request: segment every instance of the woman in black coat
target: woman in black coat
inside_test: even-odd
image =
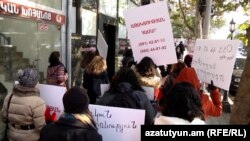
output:
[[[73,87],[68,91],[66,92],[63,98],[64,111],[65,113],[60,117],[58,121],[49,124],[44,127],[41,132],[39,141],[102,141],[102,136],[97,132],[97,128],[95,123],[88,108],[89,102],[88,96],[84,90],[78,87]]]
[[[86,90],[87,89],[88,96],[90,100],[90,104],[95,104],[97,99],[101,94],[100,85],[103,84],[108,84],[109,82],[108,78],[106,61],[103,57],[99,56],[95,56],[93,60],[87,66],[85,69],[83,77],[83,86]]]
[[[132,69],[128,68],[122,68],[117,72],[112,81],[109,90],[106,92],[104,94],[96,104],[117,107],[128,108],[137,109],[141,109],[145,110],[145,124],[152,124],[153,120],[156,115],[156,111],[153,107],[146,95],[140,84],[138,79],[135,73]]]

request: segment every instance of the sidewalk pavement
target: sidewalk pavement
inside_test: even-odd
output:
[[[219,117],[208,117],[208,118],[206,122],[208,125],[229,125],[229,122],[231,113],[224,113]]]

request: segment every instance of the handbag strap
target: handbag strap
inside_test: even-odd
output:
[[[7,112],[7,125],[9,121],[8,119],[8,115],[9,111],[8,113],[10,104],[13,94],[11,94],[9,100],[8,99]]]
[[[7,137],[8,123],[9,123],[8,116],[8,112],[10,104],[13,94],[11,94],[8,101],[7,108],[7,117],[5,130],[4,134],[4,138],[9,138]]]

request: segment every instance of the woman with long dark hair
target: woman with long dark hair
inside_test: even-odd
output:
[[[46,78],[47,84],[52,85],[54,85],[66,87],[67,85],[68,75],[67,70],[63,64],[60,60],[60,53],[57,51],[55,51],[51,53],[49,57],[49,62],[50,64],[47,69],[47,80]]]
[[[156,125],[175,124],[205,124],[204,117],[204,113],[202,107],[202,103],[200,95],[198,92],[191,83],[185,82],[179,82],[181,83],[176,83],[171,89],[164,97],[162,105],[161,115],[157,117],[156,116],[155,123]]]
[[[145,118],[145,124],[152,124],[153,122],[153,118],[155,117],[156,113],[156,112],[153,107],[146,95],[140,84],[136,75],[132,69],[128,68],[122,68],[115,75],[108,91],[104,93],[104,94],[96,104],[110,106],[127,108],[138,109],[145,109],[146,113]]]

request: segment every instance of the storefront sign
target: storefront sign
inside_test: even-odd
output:
[[[40,30],[43,31],[47,31],[48,29],[48,24],[44,24],[42,23],[39,27]]]
[[[23,5],[14,3],[7,0],[1,0],[0,3],[0,14],[11,15],[26,18],[36,20],[40,20],[47,21],[58,24],[64,24],[65,22],[65,16],[60,14],[47,11],[35,8],[30,7]]]

